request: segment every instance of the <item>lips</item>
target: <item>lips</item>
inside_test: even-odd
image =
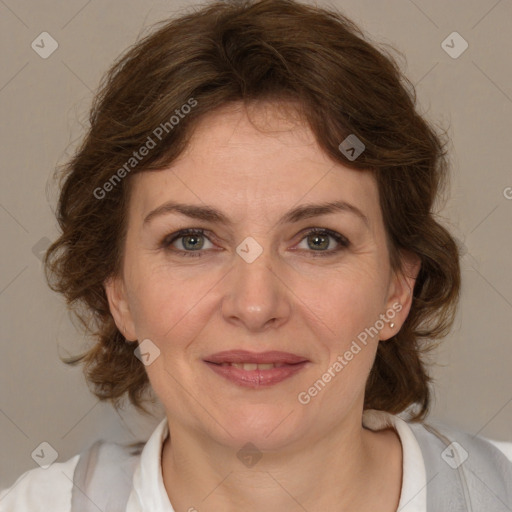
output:
[[[292,353],[277,351],[270,351],[259,353],[251,352],[243,350],[230,350],[216,353],[208,356],[204,359],[207,362],[227,366],[229,365],[248,370],[253,370],[258,369],[263,370],[306,362],[308,359]]]

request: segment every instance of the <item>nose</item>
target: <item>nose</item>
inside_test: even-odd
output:
[[[264,250],[255,260],[245,259],[237,254],[233,262],[234,267],[224,281],[225,292],[222,301],[222,315],[226,321],[237,326],[242,326],[251,331],[264,331],[272,327],[277,327],[283,324],[288,320],[291,309],[290,301],[291,291],[282,277],[274,269],[279,264],[272,260],[273,256],[271,252]]]

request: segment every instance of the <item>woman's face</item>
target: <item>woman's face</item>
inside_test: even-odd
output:
[[[167,169],[134,175],[122,275],[105,283],[115,322],[128,340],[146,340],[141,351],[146,354],[146,368],[152,387],[167,411],[169,423],[197,432],[226,445],[239,447],[250,441],[261,449],[282,447],[291,442],[312,443],[340,425],[360,425],[365,386],[379,342],[397,333],[409,310],[414,279],[395,276],[391,271],[376,183],[370,172],[353,170],[329,159],[318,146],[310,129],[279,113],[271,104],[261,104],[251,111],[251,119],[265,130],[259,132],[242,110],[225,107],[210,114],[198,126],[185,153]],[[293,354],[306,363],[271,370],[219,366],[209,362],[219,351],[242,350],[257,354],[273,350]],[[297,208],[336,202],[341,206],[330,213],[286,214]],[[188,216],[171,207],[171,202],[195,207],[196,216]],[[186,234],[174,240],[174,234],[183,229],[203,230],[202,234]],[[307,234],[314,227],[321,233]],[[215,217],[207,208],[220,213]]]

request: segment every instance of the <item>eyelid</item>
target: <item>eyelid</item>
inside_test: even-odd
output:
[[[210,238],[219,240],[216,236],[208,230],[203,228],[184,228],[165,236],[160,243],[158,247],[186,256],[200,256],[209,249],[202,249],[195,251],[187,251],[179,249],[170,249],[171,245],[178,239],[191,235],[203,236],[212,243],[214,243]],[[298,250],[310,253],[313,257],[320,256],[319,257],[333,255],[351,246],[350,240],[342,234],[327,228],[315,227],[310,227],[302,230],[298,235],[300,238],[296,245],[300,243],[311,234],[320,233],[335,239],[339,246],[337,249],[332,249],[325,251],[304,250],[300,249]]]
[[[337,254],[342,251],[348,249],[351,245],[351,241],[347,237],[342,234],[327,228],[313,227],[311,228],[307,228],[303,230],[299,233],[300,239],[298,243],[302,242],[304,239],[313,234],[319,233],[332,238],[335,239],[339,246],[338,248],[334,249],[330,249],[325,251],[303,250],[304,251],[313,257],[321,257],[325,256],[326,257]]]
[[[190,235],[195,235],[202,236],[206,238],[212,243],[214,242],[209,238],[216,239],[216,238],[212,233],[205,229],[201,228],[184,228],[167,235],[163,237],[162,241],[159,243],[159,247],[166,249],[173,250],[169,248],[175,241]],[[179,249],[175,249],[174,248],[174,252],[188,253],[192,253],[194,252],[199,253],[204,250],[192,251],[184,251]]]

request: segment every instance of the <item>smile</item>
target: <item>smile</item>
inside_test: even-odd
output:
[[[255,389],[266,388],[277,384],[293,376],[305,368],[310,363],[307,361],[291,364],[281,363],[264,363],[260,364],[252,363],[216,363],[205,361],[206,364],[217,374],[230,382],[243,387]]]
[[[233,366],[247,371],[258,370],[268,370],[273,368],[286,366],[286,364],[280,363],[266,363],[262,364],[248,363],[221,363],[221,366]]]

